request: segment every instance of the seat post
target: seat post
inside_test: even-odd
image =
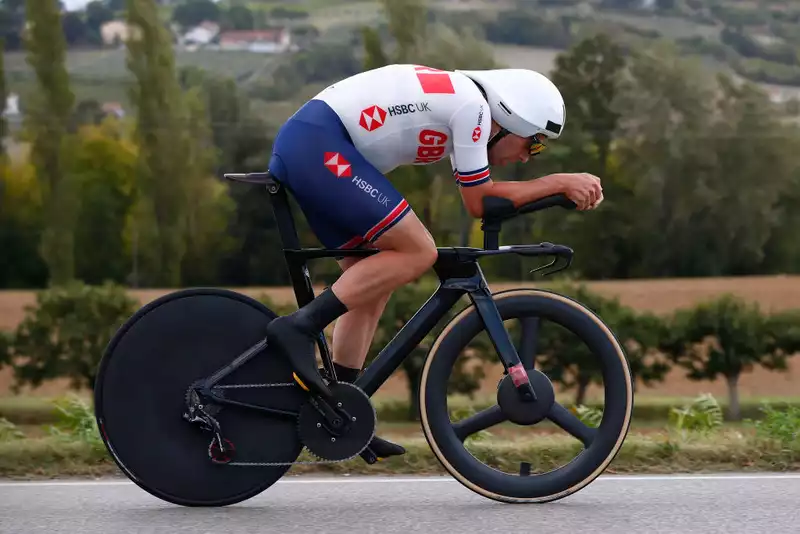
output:
[[[284,187],[270,173],[265,181],[267,189],[270,194],[272,207],[279,233],[289,276],[294,290],[298,307],[308,304],[315,297],[306,260],[292,252],[301,250],[299,238],[287,195]]]
[[[311,302],[315,297],[311,279],[306,259],[297,253],[301,248],[298,235],[286,192],[284,187],[268,171],[265,183],[270,194],[272,207],[281,240],[287,269],[294,291],[298,307],[300,308]],[[317,345],[320,351],[324,367],[335,377],[332,355],[323,331],[317,337]]]

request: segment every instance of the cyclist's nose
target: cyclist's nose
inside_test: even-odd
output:
[[[525,150],[527,151],[522,152],[519,157],[520,162],[525,163],[529,162],[530,156],[529,151]]]

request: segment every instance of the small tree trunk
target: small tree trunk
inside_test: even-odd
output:
[[[580,405],[584,404],[586,394],[590,381],[589,376],[579,376],[578,381],[578,387],[576,397],[576,405]]]
[[[738,421],[741,419],[739,398],[738,389],[739,374],[735,375],[726,376],[729,393],[729,406],[728,411],[729,419],[733,421]]]

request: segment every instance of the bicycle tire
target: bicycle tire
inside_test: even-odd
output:
[[[493,297],[503,320],[534,316],[552,320],[579,336],[602,361],[606,404],[595,440],[567,465],[544,474],[524,477],[507,474],[483,464],[468,452],[457,436],[450,422],[447,405],[447,381],[456,358],[474,337],[486,329],[473,304],[468,306],[451,320],[433,343],[423,367],[419,392],[419,405],[422,428],[429,445],[442,466],[465,487],[489,499],[507,503],[544,503],[564,498],[587,486],[605,470],[620,450],[629,429],[633,403],[633,387],[629,363],[615,335],[597,315],[574,299],[549,291],[534,289],[514,289],[497,293]]]
[[[225,506],[246,500],[262,492],[283,476],[290,466],[246,467],[213,464],[208,457],[212,434],[182,419],[186,393],[193,382],[208,376],[263,338],[268,324],[276,315],[260,302],[238,292],[213,288],[182,289],[165,295],[140,308],[113,336],[100,363],[95,386],[95,414],[102,440],[114,461],[126,476],[147,492],[165,501],[184,506]],[[252,455],[254,461],[295,461],[302,449],[296,430],[296,421],[271,418],[260,413],[224,406],[217,417],[222,425],[223,437],[234,442],[237,456]],[[291,382],[291,369],[282,357],[271,353],[268,348],[224,379],[224,383],[274,383]],[[286,409],[299,409],[306,396],[297,388],[282,388],[272,405]],[[245,394],[244,401],[259,402],[253,398],[266,393],[242,389],[235,394]]]

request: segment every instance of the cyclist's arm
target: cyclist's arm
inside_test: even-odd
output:
[[[453,134],[453,152],[451,159],[454,177],[459,186],[462,200],[468,212],[472,217],[479,218],[483,215],[483,197],[488,196],[504,197],[512,201],[516,207],[541,198],[563,192],[563,187],[559,175],[552,175],[529,181],[494,182],[491,178],[491,173],[488,162],[487,145],[491,128],[491,118],[484,101],[476,100],[466,104],[453,115],[450,123]]]
[[[495,182],[490,180],[476,187],[461,187],[460,191],[463,202],[468,212],[472,217],[479,218],[483,216],[483,196],[495,196],[509,199],[517,207],[536,200],[563,192],[564,188],[560,182],[558,173],[528,181],[513,181]]]

